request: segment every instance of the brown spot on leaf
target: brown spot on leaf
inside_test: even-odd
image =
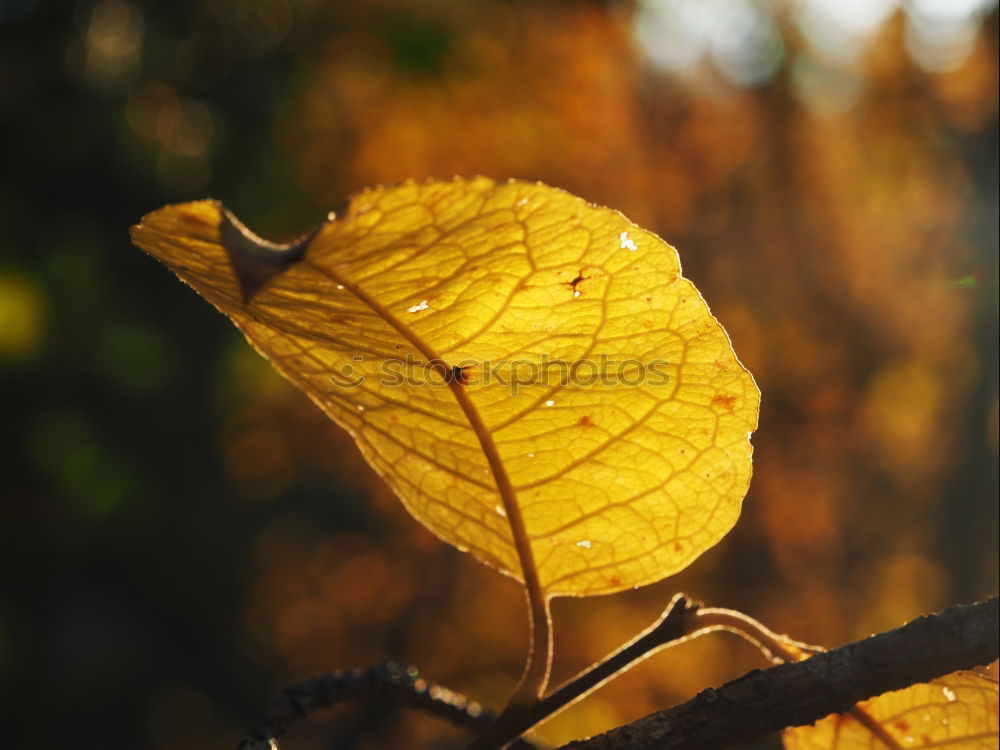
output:
[[[586,427],[595,426],[595,423],[591,417],[587,415],[581,417],[577,425]]]
[[[734,410],[734,405],[737,399],[736,396],[718,394],[714,397],[711,402],[713,406],[719,406],[732,414]]]
[[[561,282],[565,285],[569,286],[571,288],[574,297],[578,297],[582,295],[582,290],[577,288],[580,283],[591,278],[590,276],[583,276],[584,269],[581,269],[571,282]]]
[[[895,727],[904,732],[909,730],[910,726],[905,720],[900,719],[894,722]]]

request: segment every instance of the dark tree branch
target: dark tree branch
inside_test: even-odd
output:
[[[402,668],[391,662],[384,662],[365,669],[331,672],[286,688],[275,701],[265,718],[241,740],[237,750],[272,750],[277,748],[277,739],[298,719],[337,703],[352,700],[396,701],[444,719],[475,734],[481,732],[493,722],[495,717],[461,695],[423,678],[412,668]],[[537,746],[520,739],[514,747],[524,750],[534,750]]]
[[[998,658],[998,598],[994,597],[981,603],[953,607],[934,615],[923,616],[902,627],[816,655],[802,661],[784,664],[764,671],[756,670],[717,689],[704,690],[687,703],[653,714],[593,738],[569,743],[563,750],[723,750],[739,746],[786,727],[810,724],[830,714],[847,712],[856,702],[956,671],[990,663]]]

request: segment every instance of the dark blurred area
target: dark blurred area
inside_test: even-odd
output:
[[[612,597],[555,602],[559,681],[646,627],[676,590],[744,611],[799,639],[833,646],[899,624],[924,612],[994,594],[998,585],[998,249],[997,10],[992,0],[532,2],[212,0],[170,2],[0,0],[0,417],[2,421],[0,671],[6,748],[229,748],[283,685],[316,673],[393,657],[495,708],[518,678],[528,639],[519,587],[440,543],[408,517],[343,434],[252,352],[229,323],[129,242],[127,227],[164,202],[219,197],[254,229],[277,240],[298,234],[363,186],[451,174],[538,179],[618,209],[671,242],[764,392],[754,478],[742,519],[725,541],[672,580]],[[542,737],[554,744],[624,723],[764,664],[747,645],[716,635],[660,653],[543,727]],[[294,749],[460,747],[463,736],[440,722],[383,706],[351,705],[295,728],[285,746]]]

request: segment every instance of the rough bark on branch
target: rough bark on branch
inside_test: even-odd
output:
[[[978,604],[955,606],[938,614],[922,616],[902,627],[816,655],[801,662],[783,664],[763,671],[755,670],[716,689],[707,689],[686,703],[650,715],[596,737],[567,744],[560,750],[723,750],[739,746],[786,727],[810,724],[832,713],[843,713],[861,700],[960,670],[989,663],[998,658],[998,598],[994,597]]]

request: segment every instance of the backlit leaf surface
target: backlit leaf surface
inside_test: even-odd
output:
[[[756,425],[760,393],[693,284],[682,277],[675,249],[618,214],[545,185],[475,179],[373,189],[353,197],[344,215],[326,223],[282,263],[270,265],[239,245],[219,203],[208,201],[169,206],[147,216],[133,231],[134,242],[166,264],[235,322],[254,346],[355,438],[363,454],[393,488],[411,513],[440,537],[518,579],[522,578],[507,511],[515,506],[520,511],[542,585],[546,594],[595,595],[653,582],[684,567],[721,538],[737,519],[751,473],[750,433]],[[405,359],[434,366],[405,369]]]
[[[892,750],[896,748],[947,748],[951,750],[996,750],[998,743],[998,686],[996,681],[970,672],[957,672],[939,679],[882,695],[858,704],[864,715],[860,718],[850,714],[828,716],[812,726],[789,728],[782,734],[786,750]]]

